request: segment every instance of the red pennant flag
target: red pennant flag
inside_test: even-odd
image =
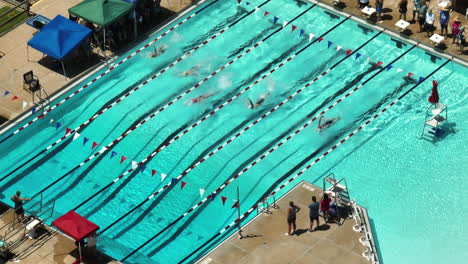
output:
[[[383,63],[384,62],[378,61],[376,65],[378,67],[382,65]]]
[[[241,2],[241,0],[236,1],[238,2],[239,5]]]
[[[235,208],[239,207],[239,203],[237,200],[231,208]]]
[[[71,130],[70,128],[66,128],[66,134],[69,134]]]
[[[292,25],[292,31],[290,32],[293,32],[297,27],[298,26]]]
[[[411,76],[414,75],[413,73],[409,72],[407,76],[409,78],[413,77]]]
[[[127,158],[128,157],[122,156],[121,157],[120,164],[122,164]]]
[[[183,189],[186,184],[186,182],[181,181],[181,189]]]
[[[352,51],[349,49],[347,49],[346,52],[347,55],[350,55]]]
[[[221,196],[222,201],[223,205],[224,205],[227,199],[227,197]]]
[[[17,96],[14,96],[11,100],[11,101],[19,99]]]
[[[92,148],[93,149],[98,145],[100,145],[98,143],[94,142],[93,141]]]
[[[264,16],[266,16],[270,13],[267,11],[266,11],[264,12]]]
[[[156,170],[152,169],[152,176],[153,176],[158,172]]]
[[[324,39],[321,37],[319,37],[318,40],[320,42]]]

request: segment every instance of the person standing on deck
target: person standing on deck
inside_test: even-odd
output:
[[[311,204],[308,206],[310,210],[309,214],[310,218],[310,223],[309,232],[312,232],[314,229],[313,230],[313,225],[314,221],[317,221],[317,225],[315,229],[316,229],[318,228],[320,224],[319,221],[319,213],[320,205],[317,201],[315,196],[312,196],[312,204]]]
[[[440,12],[440,19],[441,35],[444,36],[444,30],[445,32],[445,37],[449,36],[448,35],[448,23],[450,19],[450,14],[449,9],[448,7],[444,7]]]
[[[422,0],[413,0],[413,16],[412,20],[413,22],[417,21],[414,19],[417,17],[419,17],[419,10],[418,12],[420,5],[420,1]]]
[[[16,195],[12,196],[11,199],[14,203],[15,212],[16,216],[20,222],[24,217],[24,214],[23,201],[29,201],[32,199],[30,198],[23,198],[19,195],[21,195],[21,192],[17,190]]]
[[[376,10],[378,17],[378,21],[382,20],[383,5],[383,1],[385,0],[376,0]]]
[[[288,235],[292,235],[295,234],[296,230],[296,213],[300,211],[300,208],[293,203],[295,202],[290,201],[288,211],[287,221],[288,223]],[[292,229],[292,233],[291,231]]]
[[[426,21],[426,17],[427,9],[428,9],[427,5],[425,1],[423,1],[420,5],[418,9],[418,21],[420,28],[420,29],[419,33],[423,32],[423,26],[424,26]]]

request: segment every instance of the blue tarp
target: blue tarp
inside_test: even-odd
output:
[[[88,28],[72,21],[58,14],[55,18],[42,28],[33,38],[28,41],[28,45],[35,49],[56,59],[61,60],[80,44],[85,39],[93,32]]]

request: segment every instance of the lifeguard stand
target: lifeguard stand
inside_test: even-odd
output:
[[[333,197],[334,201],[337,206],[337,216],[340,218],[346,218],[349,214],[346,212],[350,212],[352,207],[352,202],[350,198],[346,180],[343,178],[339,180],[336,179],[334,174],[332,173],[323,178],[323,188],[324,192],[331,193]]]
[[[44,108],[45,106],[46,105],[50,103],[48,94],[47,93],[43,88],[39,81],[39,80],[33,73],[33,71],[30,71],[24,74],[23,75],[23,89],[32,95],[32,100],[35,105],[36,103],[40,105]],[[45,97],[43,98],[41,93],[45,93]],[[37,103],[36,101],[36,97],[39,99]]]
[[[447,110],[447,106],[440,103],[436,103],[429,106],[426,111],[424,126],[421,135],[421,139],[426,139],[434,142],[436,137],[440,135],[441,131],[440,127],[448,118]]]

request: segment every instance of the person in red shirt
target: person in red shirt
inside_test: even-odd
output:
[[[331,201],[327,193],[324,193],[322,201],[320,203],[320,210],[322,211],[323,215],[324,218],[327,223],[328,216],[328,212],[330,205]]]

